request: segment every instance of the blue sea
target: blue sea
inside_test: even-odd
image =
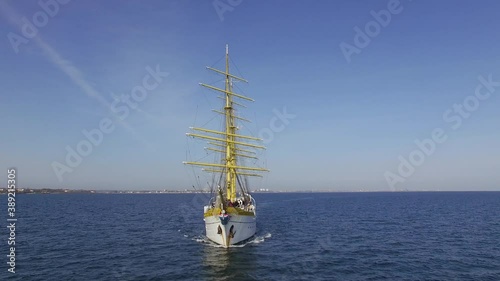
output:
[[[208,200],[204,194],[88,194],[18,195],[16,208],[18,220],[16,228],[16,274],[7,272],[7,243],[8,231],[4,226],[0,236],[4,239],[0,263],[0,280],[283,280],[500,280],[500,192],[403,192],[398,193],[255,193],[258,215],[258,232],[255,238],[240,246],[225,249],[209,243],[203,235],[202,205]],[[2,195],[0,199],[7,211],[6,195]]]

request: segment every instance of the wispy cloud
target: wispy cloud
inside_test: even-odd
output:
[[[43,52],[48,61],[59,69],[90,98],[96,100],[101,106],[105,108],[111,113],[111,104],[87,81],[81,71],[70,61],[62,57],[62,55],[52,46],[43,40],[42,36],[38,33],[33,39],[35,43]],[[9,23],[17,28],[20,33],[22,33],[22,25],[20,20],[22,17],[17,11],[5,2],[0,2],[0,13]],[[124,128],[136,138],[142,142],[145,146],[151,146],[148,142],[138,134],[135,131],[128,123],[118,118],[113,113],[114,121],[116,122]],[[145,114],[143,110],[137,110],[139,111]]]

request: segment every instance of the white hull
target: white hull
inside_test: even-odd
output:
[[[224,226],[222,223],[218,215],[205,217],[206,235],[210,240],[225,247],[239,243],[248,239],[255,235],[256,231],[256,217],[254,216],[231,214],[228,222]]]

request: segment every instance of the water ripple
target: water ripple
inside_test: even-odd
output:
[[[17,237],[17,274],[9,276],[10,280],[288,280],[500,280],[500,192],[460,193],[364,193],[300,194],[255,194],[258,204],[258,233],[253,239],[243,244],[226,249],[212,243],[203,236],[204,227],[200,207],[193,204],[195,195],[190,194],[176,195],[20,195],[18,199],[19,218]],[[0,275],[0,280],[4,280],[5,269]],[[4,228],[3,236],[9,235]]]

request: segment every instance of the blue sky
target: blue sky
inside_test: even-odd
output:
[[[500,190],[500,96],[500,87],[480,101],[463,117],[453,110],[454,104],[473,102],[479,76],[500,82],[499,1],[299,1],[55,1],[44,1],[53,15],[43,17],[44,10],[38,1],[2,1],[0,8],[0,67],[1,81],[0,95],[1,137],[0,166],[4,171],[11,166],[18,168],[19,185],[34,187],[117,189],[185,189],[194,184],[193,168],[183,166],[189,149],[197,158],[204,143],[188,140],[185,135],[189,127],[202,125],[214,116],[210,109],[217,107],[216,93],[200,88],[198,82],[215,83],[220,77],[205,70],[205,66],[223,67],[224,46],[227,42],[238,74],[251,81],[248,85],[237,84],[243,92],[256,100],[243,114],[254,121],[247,129],[255,134],[269,127],[277,109],[296,116],[280,132],[274,132],[261,163],[272,171],[265,178],[254,181],[254,186],[278,190],[430,190]],[[74,149],[85,137],[81,131],[99,128],[100,120],[112,118],[114,127],[71,172],[63,173],[61,182],[54,171],[53,162],[64,164],[68,146]],[[169,73],[121,122],[109,110],[114,97],[129,94],[148,74],[147,67]],[[370,36],[370,42],[347,60],[340,47],[343,42],[355,47],[356,26],[366,33],[366,28],[382,10],[389,11],[391,19]],[[398,171],[402,160],[419,154],[415,140],[430,139],[435,128],[443,129],[446,139],[414,166],[411,176]],[[39,27],[33,39],[23,35],[24,17],[34,24],[34,15]],[[23,42],[12,43],[13,33]],[[387,173],[398,179],[390,184]],[[399,12],[391,14],[389,6],[396,7]],[[442,117],[451,108],[448,120]]]

